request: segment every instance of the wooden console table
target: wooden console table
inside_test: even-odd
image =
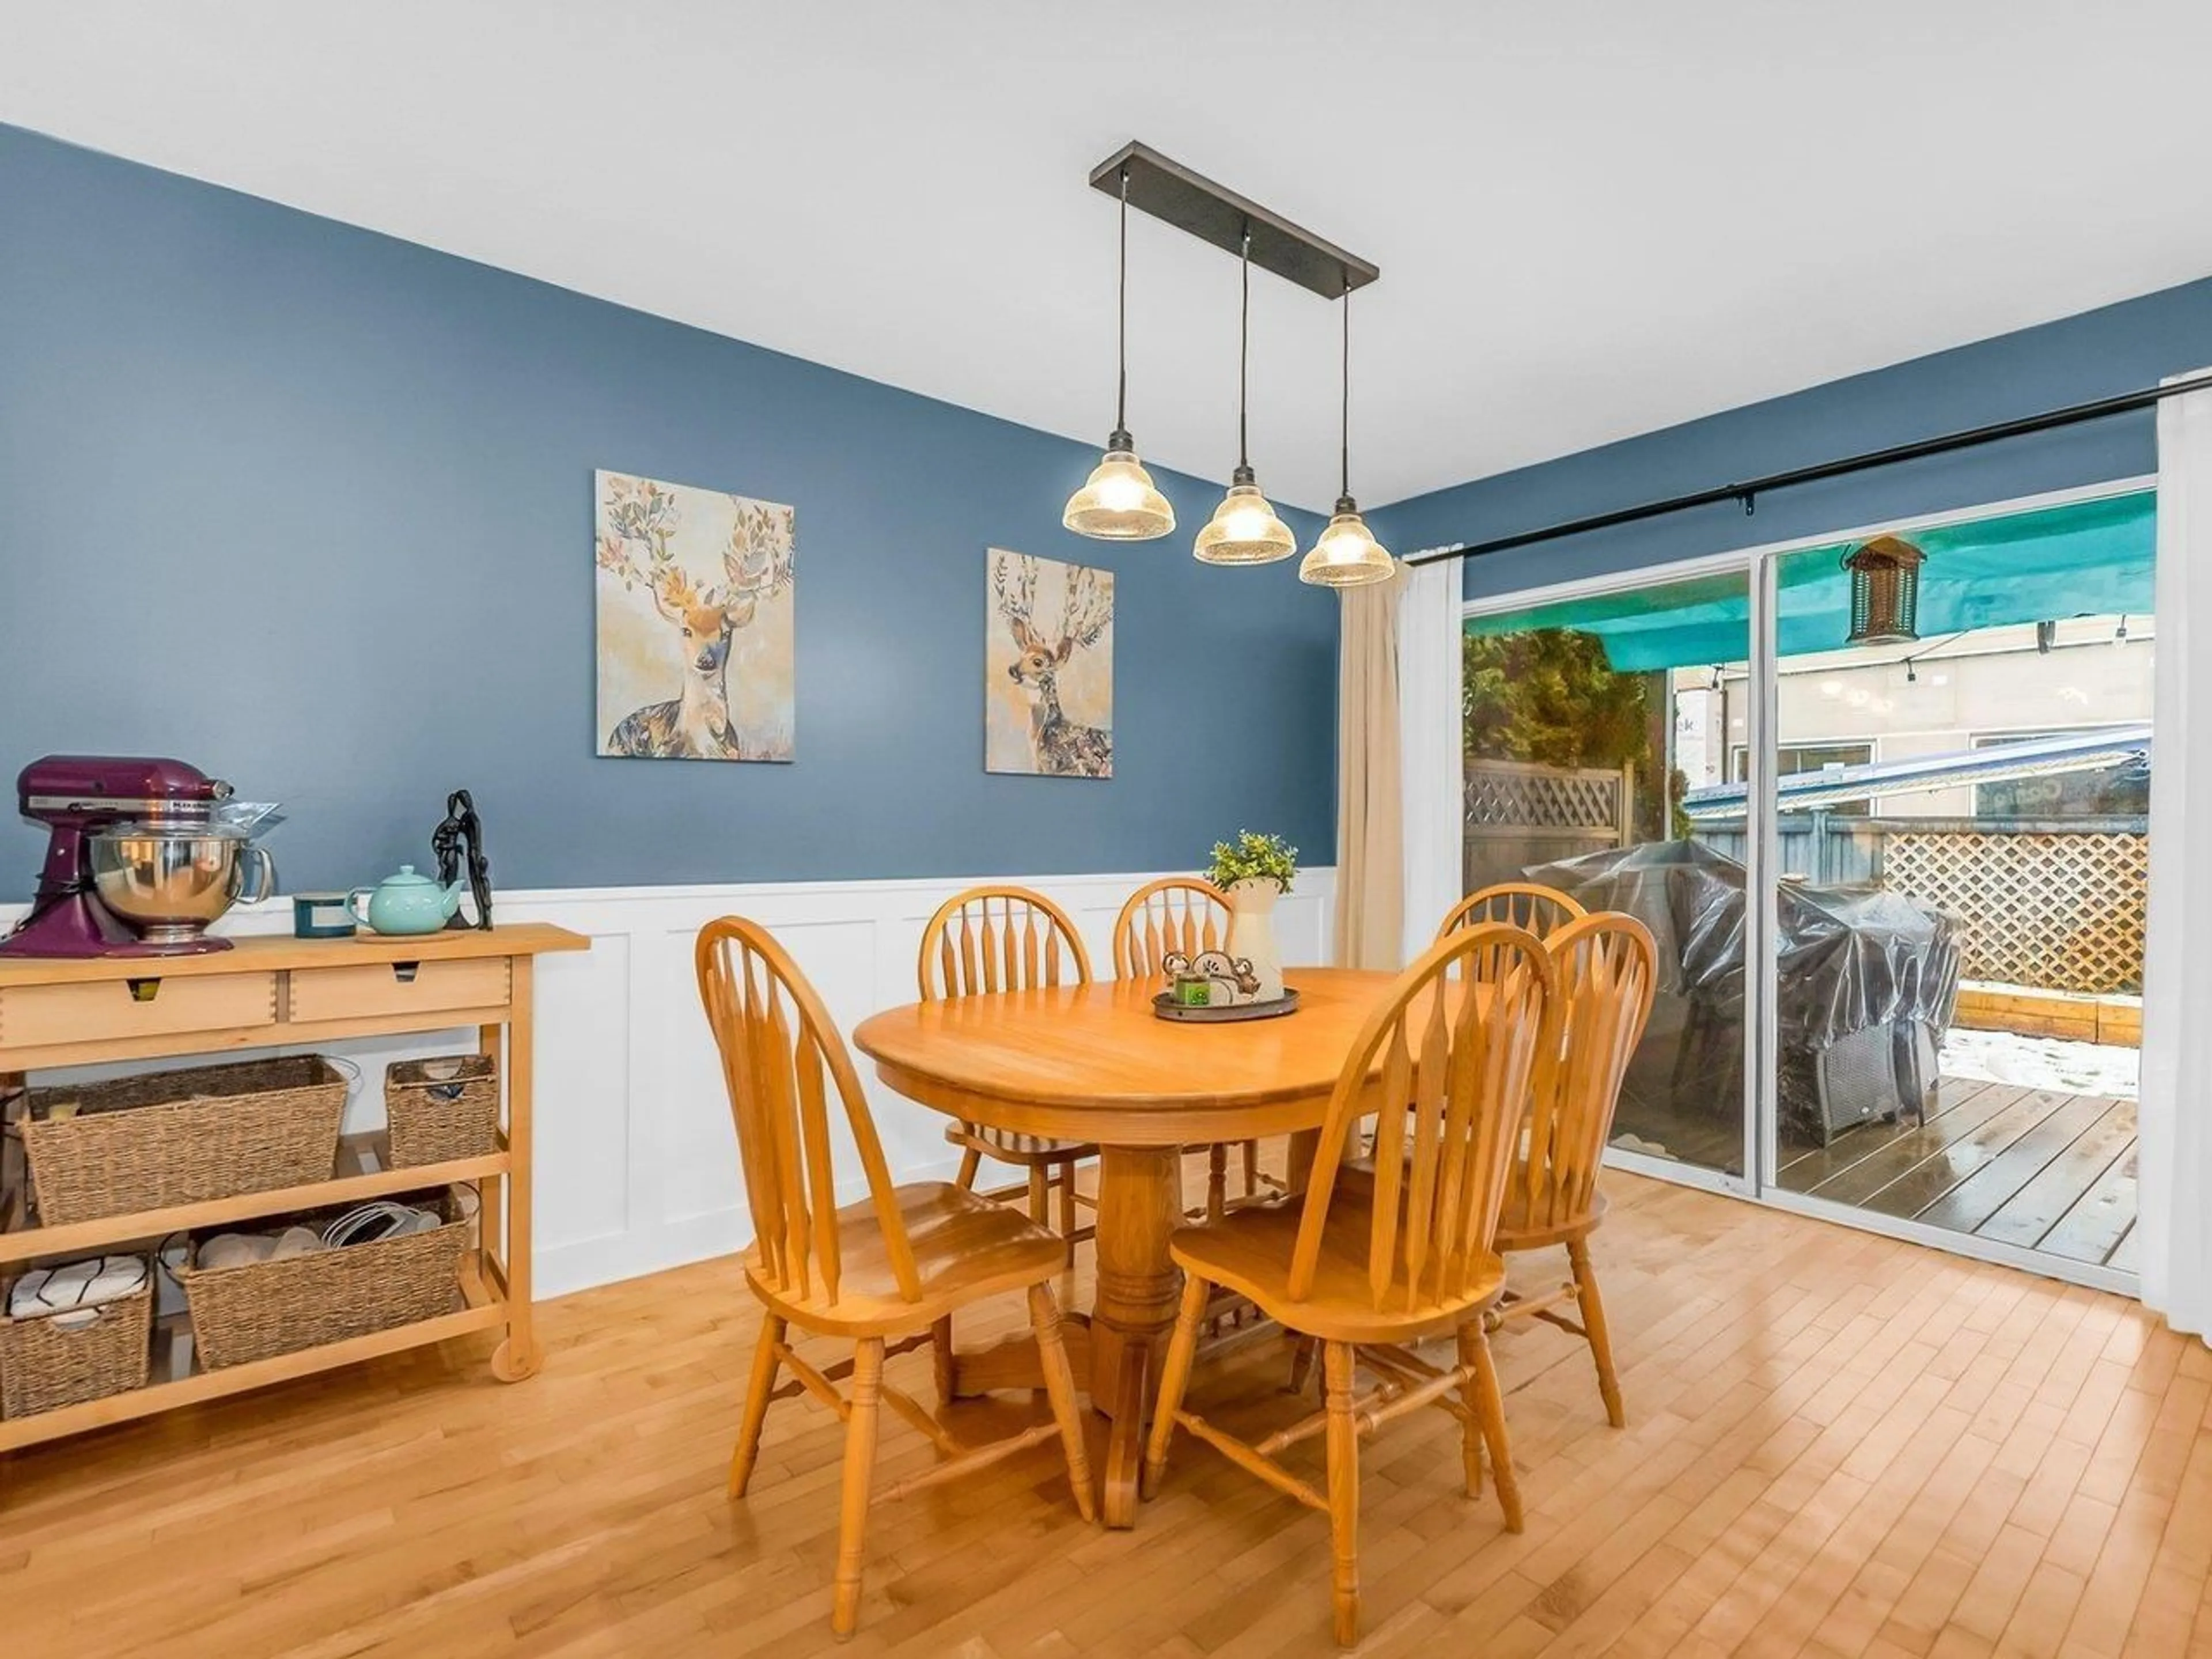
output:
[[[588,939],[552,926],[532,924],[419,936],[303,941],[289,936],[238,936],[233,950],[195,957],[58,960],[0,957],[0,1111],[35,1069],[343,1042],[362,1037],[477,1027],[480,1053],[502,1057],[507,1126],[501,1147],[483,1156],[392,1170],[380,1133],[344,1136],[328,1181],[62,1226],[34,1225],[20,1143],[9,1137],[0,1157],[0,1272],[34,1260],[151,1244],[173,1233],[460,1182],[474,1183],[481,1197],[479,1249],[465,1264],[453,1312],[429,1320],[231,1368],[181,1370],[171,1352],[184,1315],[159,1321],[148,1387],[0,1424],[0,1452],[478,1331],[504,1328],[491,1369],[502,1382],[527,1378],[541,1363],[532,1326],[531,1215],[533,960],[539,953],[588,949]]]

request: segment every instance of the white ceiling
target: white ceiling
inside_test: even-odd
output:
[[[386,0],[343,7],[276,0],[0,0],[0,118],[1093,442],[1111,425],[1113,204],[1084,183],[1090,167],[1133,136],[1380,264],[1382,280],[1354,300],[1354,489],[1371,506],[2212,273],[2212,186],[2201,79],[2212,39],[2206,0],[1533,0],[1346,4],[1340,0],[731,3],[724,0]],[[1149,459],[1220,477],[1233,461],[1236,265],[1225,255],[1133,215],[1131,422]],[[1335,493],[1334,313],[1328,301],[1255,275],[1253,458],[1278,499],[1324,507]]]

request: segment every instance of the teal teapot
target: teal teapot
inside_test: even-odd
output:
[[[465,887],[460,881],[442,888],[433,879],[417,872],[412,865],[403,865],[396,874],[388,877],[374,888],[356,888],[348,894],[348,909],[374,933],[384,935],[415,935],[438,933],[457,912]],[[365,915],[357,907],[364,896],[368,900]]]

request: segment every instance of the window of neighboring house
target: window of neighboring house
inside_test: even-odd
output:
[[[2051,775],[1977,785],[1975,790],[1975,812],[1978,817],[2004,818],[2076,818],[2144,816],[2148,813],[2148,763],[2128,762],[2091,771]],[[1977,750],[2043,738],[2086,734],[2082,732],[2043,731],[1979,734],[1971,740]]]
[[[1834,769],[1870,763],[1875,757],[1871,742],[1780,745],[1777,750],[1778,775]],[[1871,799],[1861,798],[1832,804],[1823,809],[1837,816],[1868,817],[1871,811]],[[1731,750],[1731,781],[1744,783],[1748,780],[1748,746],[1736,744]]]

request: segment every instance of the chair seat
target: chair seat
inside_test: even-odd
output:
[[[1443,1302],[1428,1290],[1409,1306],[1403,1277],[1390,1287],[1381,1310],[1375,1308],[1368,1279],[1370,1212],[1364,1200],[1340,1188],[1329,1209],[1312,1291],[1305,1300],[1294,1301],[1288,1293],[1288,1279],[1304,1205],[1295,1202],[1237,1210],[1218,1222],[1178,1229],[1170,1236],[1170,1257],[1186,1272],[1249,1297],[1270,1318],[1294,1331],[1333,1341],[1394,1345],[1449,1331],[1465,1321],[1469,1311],[1495,1301],[1504,1287],[1504,1265],[1495,1255],[1487,1255],[1472,1277],[1470,1294]]]
[[[1068,1140],[1008,1131],[979,1124],[954,1124],[947,1127],[945,1138],[953,1145],[973,1148],[1000,1161],[1020,1164],[1061,1163],[1098,1155],[1098,1147],[1093,1143]]]
[[[745,1262],[750,1287],[777,1314],[817,1334],[862,1336],[898,1334],[925,1329],[949,1311],[982,1297],[1049,1280],[1066,1267],[1066,1244],[1062,1238],[1011,1208],[945,1182],[897,1186],[890,1194],[906,1227],[920,1279],[921,1299],[908,1303],[902,1297],[871,1200],[861,1200],[835,1212],[841,1270],[838,1297],[830,1304],[818,1279],[804,1289],[777,1285],[755,1249]]]
[[[1495,1249],[1502,1255],[1563,1245],[1589,1234],[1602,1221],[1609,1205],[1602,1191],[1595,1194],[1589,1210],[1577,1216],[1557,1221],[1531,1217],[1535,1206],[1528,1191],[1525,1176],[1517,1170],[1510,1178],[1495,1237]],[[1374,1162],[1369,1158],[1347,1162],[1340,1167],[1337,1179],[1340,1189],[1364,1203],[1372,1199]]]
[[[1508,1189],[1496,1234],[1496,1248],[1502,1253],[1526,1251],[1565,1244],[1588,1235],[1602,1221],[1610,1205],[1602,1190],[1594,1194],[1589,1209],[1567,1219],[1531,1218],[1532,1204],[1528,1192],[1516,1181]]]

